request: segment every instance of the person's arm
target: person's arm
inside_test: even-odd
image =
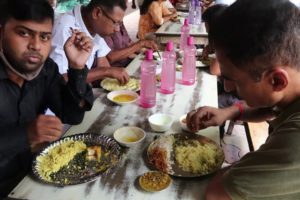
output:
[[[67,83],[66,83],[57,70],[48,70],[47,74],[49,77],[47,86],[49,90],[48,101],[49,107],[64,123],[75,124],[81,122],[85,110],[91,109],[93,100],[93,96],[91,88],[86,82],[88,71],[85,64],[90,55],[92,51],[93,45],[91,38],[87,37],[84,33],[76,31],[72,33],[72,35],[67,41],[64,46],[69,65],[68,74],[67,72],[68,79]],[[50,58],[45,65],[46,69],[58,69],[54,67],[50,68],[51,65],[57,65]]]
[[[87,78],[87,82],[90,83],[95,82],[93,81],[101,80],[107,77],[116,79],[121,83],[119,84],[124,84],[128,82],[130,77],[129,76],[127,71],[126,70],[126,69],[119,67],[97,67],[89,70]]]
[[[103,56],[105,57],[98,57],[96,60],[96,67],[111,67],[109,60],[108,61],[107,57]]]
[[[271,108],[253,108],[248,106],[244,101],[240,101],[239,104],[235,104],[231,106],[224,108],[220,109],[212,107],[207,106],[201,107],[196,110],[190,111],[187,116],[187,125],[190,130],[195,131],[206,128],[212,126],[218,126],[222,124],[227,120],[234,120],[238,118],[239,120],[251,122],[260,122],[268,120],[273,118],[274,114]]]
[[[175,13],[170,12],[167,8],[165,8],[162,4],[162,7],[161,8],[158,2],[152,2],[152,3],[149,7],[148,11],[152,18],[154,23],[158,26],[160,26],[165,22],[169,21],[169,20],[174,18],[178,15]]]
[[[92,83],[96,81],[101,80],[108,77],[117,79],[120,83],[120,84],[124,84],[128,82],[130,77],[129,76],[128,71],[127,73],[126,69],[119,67],[96,67],[89,70],[88,69],[86,81],[88,83]],[[63,74],[64,79],[68,82],[68,76],[66,72],[65,74]]]
[[[127,58],[131,55],[139,51],[143,48],[149,48],[155,50],[159,49],[158,48],[157,44],[154,41],[150,40],[140,40],[138,41],[133,43],[127,47],[123,48],[124,49],[112,50],[107,56],[107,57],[110,63],[113,63],[120,60]]]

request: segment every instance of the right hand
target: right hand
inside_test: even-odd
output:
[[[90,56],[93,48],[93,43],[92,39],[83,32],[81,32],[77,30],[72,30],[72,34],[68,39],[64,45],[64,50],[70,66],[71,67],[78,69],[83,69],[85,65],[86,62]]]
[[[201,107],[196,110],[190,111],[187,115],[187,127],[193,132],[212,126],[218,126],[222,124],[226,121],[228,117],[226,109],[220,109],[212,107],[204,106],[205,107]]]
[[[209,55],[209,46],[208,45],[204,47],[202,52],[201,59],[202,60],[207,60]]]
[[[32,146],[45,142],[51,142],[56,140],[60,138],[62,134],[63,129],[63,125],[61,121],[58,117],[54,116],[46,115],[38,115],[38,117],[27,125],[27,133],[30,145]]]
[[[125,84],[129,81],[130,77],[127,72],[126,69],[119,67],[109,67],[105,70],[109,70],[107,71],[107,75],[108,77],[117,79],[121,85],[123,85]]]
[[[158,45],[154,42],[156,41],[150,40],[141,40],[139,41],[142,47],[151,49],[156,50],[158,50]]]

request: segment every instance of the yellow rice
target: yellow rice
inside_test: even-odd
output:
[[[41,155],[37,157],[38,165],[38,171],[41,176],[46,180],[51,181],[51,179],[50,175],[53,173],[57,172],[63,167],[67,165],[75,156],[77,154],[85,150],[86,148],[86,144],[82,141],[77,141],[69,140],[49,150],[49,152],[45,155]]]
[[[219,152],[217,148],[214,144],[209,144],[209,143],[202,145],[199,141],[195,140],[192,140],[188,145],[186,144],[180,145],[176,145],[175,150],[175,158],[180,168],[184,171],[193,173],[198,174],[205,174],[207,173],[218,166],[218,164]]]

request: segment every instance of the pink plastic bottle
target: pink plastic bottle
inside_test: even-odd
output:
[[[189,36],[187,39],[187,46],[184,50],[183,71],[182,69],[182,84],[187,85],[193,85],[195,81],[196,69],[196,58],[195,60],[196,53],[196,49],[194,45],[193,37]]]
[[[153,51],[151,50],[147,50],[145,56],[145,60],[142,62],[141,67],[141,81],[140,100],[140,106],[146,108],[150,108],[156,105],[156,64],[153,60]]]
[[[162,60],[162,64],[161,83],[161,92],[165,94],[169,94],[173,93],[175,89],[176,73],[176,56],[173,45],[173,42],[169,41],[168,43],[167,41],[166,49],[163,53]]]
[[[190,30],[189,23],[188,19],[185,19],[184,22],[183,26],[181,28],[180,46],[180,49],[183,50],[184,50],[187,45],[185,44],[187,44],[186,40],[187,42],[187,38],[189,35]]]

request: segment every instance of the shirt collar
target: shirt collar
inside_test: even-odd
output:
[[[300,112],[300,98],[298,98],[288,106],[282,110],[281,110],[277,116],[274,120],[270,122],[270,126],[274,129],[273,130],[275,129],[283,123],[288,118],[295,113],[296,113]]]

